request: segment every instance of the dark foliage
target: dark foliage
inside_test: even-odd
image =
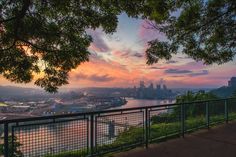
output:
[[[212,63],[222,64],[232,60],[236,53],[236,0],[206,0],[208,1],[200,0],[148,0],[149,6],[152,8],[150,17],[148,18],[154,22],[150,22],[150,28],[155,29],[163,33],[167,36],[168,41],[161,41],[157,39],[149,42],[149,47],[146,52],[147,56],[147,63],[152,64],[157,62],[161,59],[171,59],[173,54],[182,53],[198,61],[202,61],[206,64],[214,64]]]

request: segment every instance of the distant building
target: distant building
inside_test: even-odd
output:
[[[157,90],[161,90],[161,85],[157,84],[156,88]]]
[[[161,99],[174,98],[175,96],[175,95],[170,89],[169,90],[165,84],[162,85],[164,86],[158,85],[160,84],[156,85],[156,87],[155,89],[153,83],[150,83],[150,85],[146,87],[144,81],[140,81],[140,87],[138,88],[134,87],[135,94],[135,98],[140,99]]]
[[[165,90],[167,90],[167,87],[164,83],[163,88]]]
[[[140,88],[145,88],[145,84],[144,81],[140,81]]]
[[[236,77],[232,77],[228,82],[228,86],[231,87],[236,87]]]

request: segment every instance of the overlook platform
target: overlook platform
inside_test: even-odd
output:
[[[161,143],[155,144],[151,144],[148,149],[142,148],[138,148],[128,151],[124,152],[114,155],[114,157],[171,157],[225,157],[236,157],[236,120],[227,124],[223,124],[209,129],[200,130],[196,132],[189,134],[185,134],[185,138],[181,138],[171,139]]]

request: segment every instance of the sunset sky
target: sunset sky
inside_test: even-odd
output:
[[[206,66],[201,63],[203,62],[197,62],[181,54],[173,57],[170,61],[161,61],[161,62],[150,66],[146,65],[145,52],[148,41],[157,38],[161,40],[165,40],[165,36],[153,30],[146,29],[147,24],[144,20],[130,18],[126,16],[126,14],[119,15],[119,22],[117,32],[111,35],[106,35],[101,29],[93,30],[88,30],[88,32],[93,38],[93,42],[89,48],[91,54],[89,62],[81,64],[78,68],[70,72],[69,79],[70,84],[64,87],[82,88],[83,87],[132,87],[138,84],[141,79],[148,83],[152,82],[155,84],[163,80],[171,88],[177,88],[182,87],[186,88],[211,87],[219,87],[226,84],[230,77],[236,76],[236,72],[235,59],[231,62],[221,65],[216,65]],[[12,85],[34,87],[33,83],[28,84],[26,85],[14,84],[8,81],[1,76],[0,77],[0,85]]]

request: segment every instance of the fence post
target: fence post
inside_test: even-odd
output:
[[[206,123],[208,130],[210,126],[210,121],[209,108],[209,102],[207,100],[206,105]]]
[[[91,114],[90,119],[90,156],[93,156],[94,152],[94,149],[93,151],[94,147],[94,116],[95,115]]]
[[[4,123],[4,157],[8,157],[9,152],[9,148],[8,145],[9,147],[8,141],[9,137],[8,136],[8,123]]]
[[[185,130],[185,104],[181,104],[181,133],[183,138],[184,138]]]
[[[148,141],[149,137],[149,130],[148,132],[149,127],[148,129],[149,122],[148,119],[149,121],[148,114],[148,108],[145,108],[145,147],[148,148],[148,144],[149,140]]]
[[[224,103],[225,105],[225,122],[228,123],[228,105],[227,100],[226,98]]]

